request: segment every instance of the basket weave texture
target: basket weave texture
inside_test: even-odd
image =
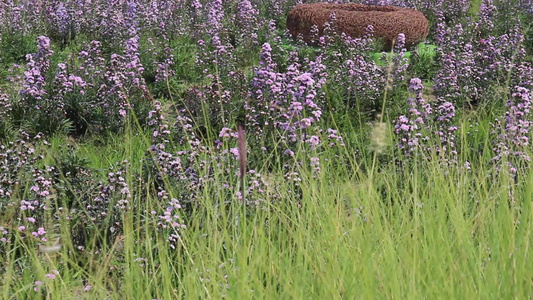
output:
[[[390,49],[399,34],[404,33],[406,39],[405,43],[406,47],[410,47],[424,40],[428,34],[428,22],[425,16],[419,11],[412,9],[402,8],[394,6],[383,6],[365,5],[353,3],[343,4],[317,3],[296,5],[287,16],[287,27],[291,35],[295,38],[301,34],[304,40],[308,43],[312,42],[311,31],[313,25],[317,25],[320,37],[323,34],[324,24],[329,20],[331,15],[335,13],[336,23],[336,29],[338,33],[342,32],[354,38],[363,37],[367,32],[367,27],[372,24],[374,37],[383,39],[385,43],[385,47]]]

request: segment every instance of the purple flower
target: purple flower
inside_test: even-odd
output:
[[[400,51],[404,48],[405,44],[405,34],[403,33],[401,33],[397,36],[395,48],[399,50]]]
[[[243,46],[256,45],[258,44],[258,37],[257,33],[261,25],[259,21],[259,11],[253,7],[252,3],[248,0],[240,0],[238,4],[238,12],[237,16],[238,32],[237,32],[239,43],[243,45]]]
[[[496,155],[493,159],[494,162],[500,164],[506,160],[512,174],[515,175],[520,170],[528,168],[528,164],[531,160],[528,154],[529,142],[529,129],[531,125],[529,118],[531,110],[531,104],[532,94],[530,90],[522,87],[516,86],[512,94],[512,98],[507,101],[507,112],[505,113],[503,125],[498,119],[496,125],[496,132],[498,136],[494,150]]]
[[[222,0],[215,0],[210,2],[210,5],[208,11],[207,22],[208,28],[208,33],[213,36],[218,35],[219,32],[222,28],[222,20],[224,16],[224,12],[222,2]]]
[[[285,154],[291,157],[294,157],[295,153],[294,155],[294,152],[291,150],[288,149],[284,151],[284,155]]]
[[[34,284],[34,291],[38,291],[40,286],[42,286],[42,282],[40,281],[35,281]]]
[[[412,78],[410,82],[409,89],[412,93],[418,92],[419,91],[423,89],[422,81],[418,78]]]
[[[43,36],[37,37],[38,47],[38,52],[34,54],[30,54],[26,55],[27,64],[26,65],[26,70],[24,73],[24,80],[23,89],[19,92],[23,95],[39,100],[46,94],[45,88],[46,82],[45,76],[50,66],[49,57],[54,53],[50,48],[50,38]]]

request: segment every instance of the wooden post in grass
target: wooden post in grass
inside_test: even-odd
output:
[[[247,156],[246,147],[246,143],[244,126],[243,125],[239,125],[238,130],[238,141],[239,163],[239,168],[241,191],[241,193],[243,201],[243,209],[245,206],[245,192],[244,179],[246,172],[246,154]]]

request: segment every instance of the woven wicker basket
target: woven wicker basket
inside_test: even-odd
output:
[[[345,4],[314,3],[299,5],[292,9],[288,15],[287,20],[287,27],[294,39],[300,34],[307,43],[311,43],[311,30],[313,25],[317,26],[319,30],[319,35],[323,35],[324,24],[329,20],[331,15],[335,13],[337,30],[355,38],[365,36],[368,25],[373,25],[374,29],[374,37],[381,38],[385,41],[385,48],[390,49],[399,33],[405,34],[406,40],[406,47],[410,47],[419,42],[423,41],[426,37],[428,33],[428,22],[425,16],[420,12],[416,10],[403,8],[392,6],[378,6],[357,4],[353,3]]]

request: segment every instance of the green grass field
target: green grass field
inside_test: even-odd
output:
[[[449,36],[461,31],[461,38],[438,41],[431,35],[416,48],[383,54],[369,39],[349,43],[334,35],[327,46],[307,46],[285,34],[285,18],[275,14],[276,0],[254,2],[248,20],[261,20],[261,26],[249,31],[249,24],[236,22],[243,1],[226,1],[217,8],[215,1],[181,2],[189,10],[173,7],[177,22],[158,23],[162,16],[135,15],[136,5],[152,5],[152,1],[128,1],[128,7],[95,0],[90,14],[77,16],[86,23],[67,29],[44,10],[22,16],[31,30],[22,34],[10,27],[11,19],[0,11],[0,160],[0,299],[521,299],[533,298],[533,261],[530,247],[533,242],[533,181],[530,121],[531,91],[517,93],[531,87],[532,23],[519,36],[512,22],[501,17],[487,29],[476,22],[482,0],[472,0],[468,11],[449,4],[443,10],[458,21],[438,19],[432,0],[415,2],[430,15],[430,32],[434,35],[439,21]],[[133,14],[116,27],[104,17],[106,9]],[[220,29],[213,38],[211,19],[218,9]],[[14,20],[21,8],[12,1],[8,3]],[[404,131],[399,130],[401,115],[411,117]],[[407,152],[404,137],[415,145]],[[237,130],[246,122],[245,137]],[[162,6],[154,11],[168,18]],[[498,1],[498,10],[506,8],[505,1]],[[454,101],[452,111],[441,107]],[[249,172],[240,174],[241,163]],[[427,114],[421,123],[415,118]],[[92,38],[102,41],[95,47]]]
[[[339,153],[325,154],[329,161],[322,164],[322,172],[315,178],[309,168],[301,167],[300,195],[294,195],[295,185],[283,179],[283,170],[257,170],[267,173],[269,194],[278,193],[282,198],[267,199],[255,209],[249,210],[245,219],[239,200],[216,196],[222,189],[214,180],[201,192],[205,195],[184,222],[188,228],[181,230],[177,249],[170,248],[155,224],[144,217],[157,201],[139,190],[134,193],[132,213],[123,214],[124,234],[101,248],[89,242],[82,254],[77,254],[70,241],[68,220],[52,226],[56,228],[61,248],[57,253],[41,253],[31,240],[17,240],[18,249],[0,258],[3,273],[0,288],[4,299],[50,298],[55,299],[195,299],[202,298],[222,299],[372,299],[473,299],[527,299],[533,291],[533,263],[530,258],[532,208],[533,174],[530,170],[517,184],[503,172],[496,174],[485,157],[479,157],[476,151],[463,148],[461,162],[472,161],[470,168],[442,168],[437,157],[418,161],[407,169],[401,169],[392,161],[373,168],[374,160],[389,159],[391,149],[387,148],[384,153],[357,154],[368,145],[358,142],[360,132],[351,133],[353,140]],[[100,149],[88,144],[78,144],[80,155],[86,157],[93,168],[103,168],[123,159],[135,160],[147,145],[140,136],[126,136],[126,142],[117,140]],[[62,269],[59,278],[44,280],[35,293],[35,279],[58,269]],[[481,132],[475,141],[484,146],[490,145]],[[52,141],[53,146],[68,142],[59,137]],[[468,128],[466,120],[462,120],[462,128]],[[480,124],[478,132],[485,130]]]

